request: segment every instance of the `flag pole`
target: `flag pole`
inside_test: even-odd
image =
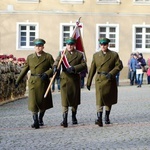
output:
[[[45,99],[49,91],[54,80],[56,76],[57,72],[55,72],[51,79],[51,80],[47,89],[44,95],[44,97]],[[58,64],[57,69],[59,69],[61,64],[66,51],[66,49],[65,49],[62,54],[61,57],[61,58]],[[80,21],[81,17],[77,20],[75,28],[73,32],[72,37],[74,37],[76,29],[77,29],[80,23]]]

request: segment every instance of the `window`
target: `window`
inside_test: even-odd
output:
[[[119,41],[119,25],[117,24],[115,25],[111,24],[113,25],[109,24],[97,24],[96,31],[97,35],[96,36],[96,49],[99,50],[99,44],[98,39],[101,38],[109,38],[111,42],[109,43],[109,47],[110,49],[115,51],[118,52],[119,50],[119,43],[118,45]]]
[[[150,50],[150,24],[149,26],[145,26],[146,25],[142,26],[133,26],[133,36],[134,34],[133,38],[134,48],[133,46],[133,51],[144,52],[149,52]]]
[[[26,50],[33,49],[34,47],[33,40],[38,37],[38,24],[36,23],[17,23],[17,49],[20,50]]]
[[[17,0],[18,2],[22,2],[33,3],[39,3],[39,0]]]
[[[120,1],[122,0],[97,0],[97,3],[100,4],[120,4]]]
[[[134,0],[134,2],[150,2],[150,0]]]
[[[85,1],[83,0],[60,0],[61,4],[62,3],[75,4],[81,4]]]
[[[139,4],[142,5],[140,4],[145,5],[150,4],[150,0],[134,0],[135,5],[136,4]]]
[[[66,23],[64,24],[60,24],[60,51],[61,51],[65,48],[66,44],[65,41],[67,38],[72,36],[74,29],[76,25],[75,23],[67,23],[69,24]],[[82,33],[82,27],[81,29],[81,35]]]

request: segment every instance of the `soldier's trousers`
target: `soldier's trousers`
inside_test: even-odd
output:
[[[68,112],[69,107],[65,106],[66,107],[62,106],[62,109],[63,113]],[[75,112],[77,111],[78,106],[72,106],[72,111]]]
[[[103,112],[103,108],[104,106],[98,105],[96,105],[97,111],[98,112]],[[111,110],[111,106],[105,106],[105,108],[106,111],[110,111]]]

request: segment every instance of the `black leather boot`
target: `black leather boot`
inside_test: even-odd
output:
[[[40,126],[44,126],[43,118],[45,113],[45,111],[41,112],[39,114],[39,124]]]
[[[72,124],[78,124],[78,122],[76,118],[76,116],[77,112],[75,111],[74,113],[72,110]]]
[[[66,127],[68,127],[67,119],[68,115],[68,113],[66,112],[64,113],[63,114],[63,121],[61,122],[61,126]]]
[[[98,112],[97,115],[98,118],[95,122],[95,124],[99,125],[101,128],[103,126],[102,117],[102,113],[104,112]]]
[[[105,114],[105,124],[110,124],[110,118],[109,120],[110,111],[106,111]]]
[[[34,122],[31,126],[33,128],[38,129],[39,127],[38,114],[33,114],[33,118]]]

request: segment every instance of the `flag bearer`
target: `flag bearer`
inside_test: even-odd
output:
[[[72,124],[77,124],[78,122],[76,117],[78,105],[81,103],[80,98],[81,89],[80,86],[80,72],[86,69],[87,66],[82,53],[76,50],[75,47],[76,40],[73,38],[68,38],[66,41],[66,50],[64,58],[63,56],[62,67],[62,71],[60,77],[60,82],[61,88],[60,86],[61,94],[61,99],[63,115],[63,120],[61,124],[61,126],[66,127],[68,127],[67,116],[68,118],[68,108],[69,106],[72,107]],[[58,71],[56,70],[57,67],[61,58],[61,54],[60,56],[58,56],[54,64],[54,72]]]

